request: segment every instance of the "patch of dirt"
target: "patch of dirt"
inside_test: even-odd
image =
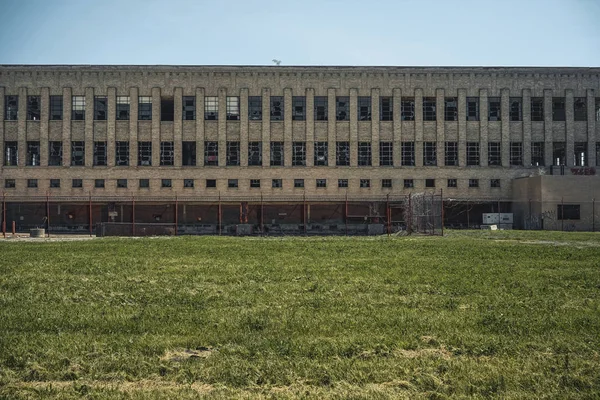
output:
[[[212,348],[206,347],[199,347],[195,349],[178,349],[170,350],[166,351],[164,355],[159,359],[163,361],[179,362],[184,361],[188,359],[201,358],[207,358],[214,354],[217,350]]]
[[[441,348],[429,348],[414,350],[397,350],[396,354],[401,357],[407,358],[432,357],[436,357],[440,358],[447,359],[451,358],[452,354],[446,348],[442,346]]]
[[[42,389],[51,388],[64,390],[75,385],[78,387],[87,386],[93,389],[102,389],[117,390],[123,392],[156,391],[157,390],[173,390],[190,389],[199,393],[206,393],[214,390],[212,385],[196,382],[189,384],[179,384],[175,382],[145,379],[146,380],[134,381],[115,382],[107,381],[50,381],[28,382],[20,382],[9,384],[6,386],[17,388]]]

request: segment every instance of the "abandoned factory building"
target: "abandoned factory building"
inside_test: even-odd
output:
[[[97,223],[175,223],[180,233],[214,232],[249,224],[248,229],[333,232],[381,224],[393,229],[405,229],[414,213],[444,220],[446,227],[481,226],[484,213],[513,214],[513,228],[593,230],[600,222],[596,202],[600,195],[600,68],[463,67],[171,66],[1,65],[0,74],[0,182],[3,193],[3,222],[24,229],[44,224],[57,231],[86,231]],[[431,197],[430,204],[419,211],[408,208],[411,201]]]

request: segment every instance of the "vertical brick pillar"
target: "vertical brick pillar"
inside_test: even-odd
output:
[[[155,87],[151,89],[152,103],[152,111],[151,130],[152,152],[152,167],[155,168],[160,166],[160,143],[162,139],[161,136],[161,88],[159,87]]]
[[[436,89],[436,145],[437,165],[443,165],[443,160],[440,159],[444,153],[445,131],[445,90],[440,88]],[[422,153],[416,155],[419,157],[423,157]]]
[[[479,137],[480,149],[480,165],[484,167],[488,165],[488,145],[489,133],[488,129],[489,113],[489,109],[488,94],[487,89],[480,89],[480,133]]]
[[[380,130],[380,88],[372,88],[371,93],[372,120],[371,123],[371,141],[372,163],[373,166],[379,166],[379,152]]]
[[[336,114],[336,90],[333,88],[329,88],[327,91],[328,103],[327,129],[328,139],[328,166],[336,166],[336,146],[337,134],[336,129],[337,125]]]
[[[242,88],[240,91],[240,167],[248,167],[248,153],[249,131],[249,117],[248,106],[249,88]]]
[[[522,111],[523,115],[522,128],[523,157],[523,164],[526,168],[531,166],[531,137],[532,133],[531,112],[531,89],[523,89],[522,94]]]
[[[5,162],[4,158],[5,154],[4,143],[4,121],[5,117],[4,113],[5,109],[5,88],[2,86],[0,86],[0,172],[2,171]],[[0,181],[0,184],[4,185],[4,182]]]
[[[588,89],[586,93],[587,117],[587,126],[588,158],[588,166],[596,166],[600,160],[596,160],[596,143],[600,140],[596,140],[595,135],[596,126],[597,122],[595,120],[595,97],[593,89]]]
[[[218,133],[218,165],[221,167],[226,166],[226,147],[227,137],[226,133],[227,129],[227,115],[226,102],[227,92],[226,88],[222,87],[218,89]]]
[[[292,153],[293,131],[293,122],[292,118],[293,112],[292,98],[293,96],[291,88],[285,88],[284,91],[284,166],[289,168],[292,164]]]
[[[350,88],[350,115],[349,128],[350,162],[350,167],[357,167],[358,163],[358,116],[358,88]]]
[[[504,167],[508,167],[510,164],[510,119],[509,115],[510,99],[510,92],[508,88],[501,89],[501,157],[501,162]]]
[[[575,139],[574,124],[574,97],[572,88],[565,90],[565,109],[566,113],[565,124],[566,153],[566,165],[570,167],[574,167],[574,143]]]
[[[400,153],[402,137],[402,130],[401,107],[402,92],[400,88],[394,88],[392,92],[393,94],[393,167],[400,167],[400,159],[401,155]]]
[[[173,138],[174,144],[174,167],[182,167],[182,156],[183,124],[183,88],[179,87],[175,87],[173,96],[174,104]]]
[[[72,88],[66,86],[63,90],[63,115],[62,128],[63,166],[67,167],[71,165],[71,130],[72,98]]]
[[[129,131],[130,160],[130,166],[138,167],[138,105],[139,89],[136,87],[131,87],[129,95],[130,97],[130,108]],[[153,151],[157,151],[154,148]]]
[[[93,161],[94,151],[94,95],[95,95],[93,87],[87,87],[85,90],[85,112],[84,131],[85,153],[85,166],[90,167],[94,165]]]
[[[48,166],[48,157],[49,135],[49,95],[50,91],[48,87],[41,87],[40,106],[41,107],[40,114],[40,166]]]
[[[424,97],[422,88],[416,88],[415,91],[415,158],[415,166],[421,167],[423,163],[423,157],[422,159],[423,149],[423,134],[424,130],[423,117],[423,97]]]
[[[204,114],[205,110],[205,89],[201,87],[197,87],[195,91],[196,99],[196,119],[195,123],[196,145],[196,162],[197,166],[204,166],[204,152],[205,130],[205,118]]]
[[[458,89],[458,164],[461,168],[466,166],[466,152],[467,130],[467,89]],[[445,165],[445,148],[444,150],[444,156],[442,156],[438,165]]]
[[[115,87],[108,87],[107,92],[107,105],[108,109],[107,116],[107,165],[110,167],[115,167],[116,155],[115,147],[116,143],[116,97],[117,91]]]
[[[18,147],[18,166],[22,167],[26,165],[26,158],[27,130],[26,128],[27,124],[26,118],[27,110],[27,87],[20,87],[18,93],[18,104],[17,129],[18,135],[17,139]]]
[[[261,141],[262,147],[262,167],[269,167],[270,163],[270,151],[271,129],[270,107],[271,101],[270,102],[271,93],[269,88],[262,88],[262,94],[263,116]],[[284,109],[284,113],[288,110]]]
[[[544,95],[544,134],[545,150],[544,148],[545,165],[549,167],[554,164],[553,155],[553,131],[552,127],[553,123],[552,110],[552,100],[553,94],[551,89],[545,89],[543,93]]]
[[[306,167],[312,167],[314,164],[314,137],[315,123],[314,116],[315,118],[314,101],[314,88],[306,88],[306,134],[305,138],[306,144]]]

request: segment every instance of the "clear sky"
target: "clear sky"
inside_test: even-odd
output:
[[[600,66],[600,0],[392,0],[386,1],[370,0],[296,0],[290,1],[214,0],[0,0],[0,64],[178,64],[201,65],[270,65],[273,59],[282,60],[281,65],[332,65],[471,66]]]

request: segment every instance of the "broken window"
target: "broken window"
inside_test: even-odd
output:
[[[452,188],[456,188],[457,186],[457,179],[452,178],[447,180],[447,187]]]
[[[531,100],[531,121],[537,121],[535,122],[544,121],[544,101],[543,97],[532,97]]]
[[[393,119],[393,98],[391,97],[380,97],[380,120],[383,121],[392,121]]]
[[[270,117],[271,121],[282,121],[284,118],[284,96],[270,96]]]
[[[432,97],[424,97],[423,100],[423,120],[426,121],[436,121],[436,98]]]
[[[316,187],[319,188],[326,188],[326,179],[316,179]]]
[[[138,166],[152,166],[152,142],[148,141],[138,142]]]
[[[204,141],[204,166],[218,166],[218,142],[214,141]]]
[[[411,141],[409,142],[401,142],[401,166],[415,166],[415,143]]]
[[[348,179],[338,179],[338,188],[348,188]]]
[[[248,166],[262,166],[262,142],[249,142],[248,147]]]
[[[239,184],[238,183],[238,179],[228,179],[228,188],[238,188]]]
[[[473,166],[480,165],[480,146],[479,142],[467,142],[467,147],[466,152],[467,150],[466,158],[467,158],[466,162],[467,166]]]
[[[359,142],[358,145],[358,166],[371,166],[372,164],[372,159],[371,142]]]
[[[544,152],[545,143],[543,142],[532,142],[531,145],[531,165],[534,166],[544,166],[545,164],[545,150]]]
[[[600,121],[600,98],[595,98],[595,121]]]
[[[160,166],[174,166],[174,142],[170,141],[160,141]]]
[[[240,118],[240,112],[239,97],[235,96],[229,96],[227,97],[226,98],[226,119],[229,120],[239,120]]]
[[[172,186],[172,180],[170,179],[161,179],[161,187],[164,188],[171,188]]]
[[[360,179],[360,188],[370,188],[370,179]]]
[[[107,96],[95,96],[94,99],[94,120],[107,120]]]
[[[314,117],[315,121],[327,121],[328,115],[328,100],[327,96],[314,96]]]
[[[94,187],[97,188],[105,188],[105,180],[103,179],[95,179],[95,182]]]
[[[183,96],[182,101],[182,116],[183,120],[196,120],[196,96]]]
[[[205,184],[206,188],[216,188],[216,179],[206,179]]]
[[[294,179],[294,188],[304,188],[304,179]]]
[[[52,188],[60,188],[60,179],[50,179],[50,182],[49,187]]]
[[[115,166],[129,166],[129,141],[117,141],[115,144]]]
[[[584,97],[575,97],[574,100],[574,120],[577,121],[587,121],[587,107],[586,98]]]
[[[226,166],[240,166],[240,141],[228,141],[226,144],[227,148],[226,149]]]
[[[218,120],[218,97],[214,96],[207,96],[205,97],[204,112],[204,119],[207,120]]]
[[[36,179],[27,179],[27,187],[30,188],[37,188],[38,186],[38,180]]]
[[[74,178],[76,179],[72,179],[72,188],[81,188],[83,187],[83,183],[82,179],[78,178]]]
[[[71,166],[85,166],[85,141],[72,141],[71,144]]]
[[[292,166],[306,166],[306,142],[293,142],[292,147]]]
[[[5,179],[4,183],[4,187],[8,189],[13,189],[16,187],[16,183],[15,179]]]
[[[458,166],[458,142],[445,142],[445,166]]]
[[[522,142],[510,142],[510,157],[509,162],[511,166],[522,166],[523,164],[523,146]]]
[[[575,142],[574,145],[574,163],[572,163],[576,166],[587,166],[587,147],[588,143],[586,142]]]
[[[401,119],[404,121],[414,121],[415,117],[415,102],[414,97],[405,97],[407,98],[402,98],[401,103]]]
[[[63,99],[62,95],[53,95],[51,96],[50,97],[50,101],[49,108],[50,120],[62,120],[63,112]]]
[[[127,188],[127,179],[117,179],[117,188]]]
[[[553,161],[554,165],[558,166],[565,165],[566,157],[566,143],[564,142],[553,142]]]
[[[553,97],[552,102],[552,109],[553,121],[565,121],[566,117],[566,113],[565,98],[563,97]]]
[[[9,96],[5,96],[5,120],[17,120],[18,118],[18,96],[8,95]]]
[[[272,179],[272,188],[282,188],[282,179]]]
[[[262,96],[248,96],[248,112],[249,120],[262,120]]]
[[[477,179],[469,179],[469,188],[478,188],[479,186],[479,180]]]
[[[163,96],[160,101],[160,105],[161,121],[174,121],[174,98],[170,96]]]
[[[18,166],[18,141],[6,141],[4,148],[4,166]]]
[[[336,120],[339,121],[345,121],[349,120],[349,97],[336,97]]]
[[[251,179],[250,182],[250,188],[260,188],[260,179]]]
[[[458,101],[456,97],[446,97],[445,100],[445,109],[444,113],[445,117],[445,121],[457,121],[458,119]]]
[[[500,188],[500,179],[491,179],[490,182],[490,187],[493,188]]]
[[[315,142],[314,149],[314,166],[328,166],[328,142]]]
[[[336,166],[350,166],[350,143],[346,141],[337,141],[336,144]]]
[[[62,141],[49,141],[48,166],[61,166],[63,157],[63,151]]]
[[[557,204],[557,220],[580,220],[580,205],[564,204]]]
[[[501,98],[499,97],[489,97],[488,100],[488,120],[491,121],[500,121],[501,119]]]
[[[437,166],[437,142],[423,142],[423,166]]]
[[[152,120],[152,97],[148,96],[138,96],[138,120]]]
[[[116,96],[116,120],[130,120],[130,96]]]
[[[501,143],[499,142],[488,142],[488,166],[501,166],[502,164],[501,151]]]
[[[194,179],[184,179],[183,186],[185,188],[194,188]]]
[[[430,178],[426,178],[428,179],[425,179],[425,187],[428,188],[434,188],[435,186],[435,179]]]
[[[85,109],[86,101],[85,96],[72,96],[72,120],[84,120],[85,118]]]
[[[103,141],[95,141],[93,151],[93,166],[107,166],[107,142]]]
[[[369,96],[359,96],[357,100],[358,114],[358,120],[363,121],[370,121],[371,119],[371,97]]]
[[[284,142],[278,141],[272,141],[270,144],[270,166],[284,166]]]
[[[384,188],[392,188],[392,179],[382,179],[381,182],[381,187]]]
[[[522,121],[522,98],[520,97],[510,97],[509,100],[509,120],[512,121]]]
[[[292,119],[296,121],[304,121],[306,117],[306,100],[305,96],[293,96],[292,98],[293,110]]]
[[[466,98],[467,112],[467,120],[470,121],[479,121],[480,117],[479,110],[479,97],[468,97]]]
[[[40,96],[27,96],[27,120],[39,121],[40,119]]]
[[[40,166],[40,141],[27,141],[26,166]]]
[[[404,178],[403,183],[404,188],[414,188],[414,180],[412,179],[405,179]]]
[[[196,166],[196,141],[183,141],[182,144],[182,166]]]
[[[393,166],[393,142],[383,141],[379,143],[380,161],[380,166]]]

